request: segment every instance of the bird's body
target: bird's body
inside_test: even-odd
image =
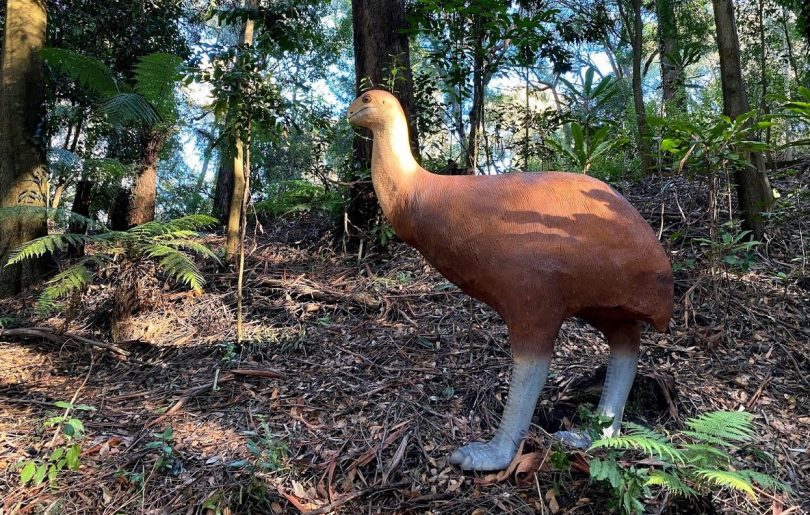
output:
[[[641,321],[664,331],[671,316],[673,283],[669,260],[649,225],[623,197],[605,183],[585,175],[559,172],[505,174],[496,176],[440,176],[421,169],[411,154],[404,113],[394,97],[382,91],[370,91],[355,101],[349,111],[349,120],[373,130],[372,179],[381,208],[399,237],[420,251],[437,270],[468,294],[495,308],[508,325],[515,365],[509,399],[503,421],[492,442],[461,447],[450,460],[465,468],[488,470],[506,467],[513,454],[519,437],[527,430],[534,406],[546,377],[556,335],[563,320],[574,315],[584,318],[605,334],[612,351],[601,412],[615,417],[613,431],[617,431],[626,398],[635,373]]]

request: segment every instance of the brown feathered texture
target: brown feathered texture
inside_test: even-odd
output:
[[[373,130],[372,181],[384,213],[401,239],[418,249],[435,268],[469,295],[492,306],[506,321],[515,353],[549,355],[562,320],[578,315],[601,329],[636,320],[648,322],[664,332],[672,315],[673,283],[670,261],[649,225],[623,197],[608,185],[587,175],[558,172],[523,173],[488,176],[440,176],[422,169],[410,154],[405,117],[394,95],[373,89],[360,97],[349,107],[349,121]]]

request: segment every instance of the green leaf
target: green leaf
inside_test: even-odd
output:
[[[80,466],[80,462],[81,448],[78,444],[73,444],[68,450],[66,454],[66,462],[69,468],[74,471],[78,470]]]
[[[65,401],[57,401],[53,403],[56,407],[64,409],[68,409],[73,407],[74,406],[70,403]]]
[[[37,469],[37,464],[33,461],[28,461],[21,471],[20,475],[20,479],[23,486],[32,480]]]
[[[37,467],[36,471],[33,477],[33,485],[37,485],[41,484],[44,480],[47,474],[49,468],[47,463],[43,463]]]

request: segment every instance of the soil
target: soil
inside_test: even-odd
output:
[[[555,466],[560,453],[549,433],[578,422],[577,406],[597,402],[608,350],[600,334],[579,320],[569,320],[560,332],[550,378],[535,413],[534,426],[521,452],[530,457],[508,474],[463,473],[447,461],[456,446],[488,437],[499,421],[508,385],[510,356],[505,325],[491,309],[466,297],[437,273],[413,250],[395,241],[383,252],[359,258],[336,251],[329,221],[313,214],[258,225],[247,243],[244,346],[235,346],[236,274],[205,264],[206,288],[201,295],[178,290],[145,268],[141,308],[114,331],[115,299],[121,298],[115,271],[105,274],[70,308],[44,319],[36,312],[36,290],[0,302],[0,442],[0,513],[466,513],[607,513],[611,495],[586,474],[590,454],[571,452],[568,466]],[[625,419],[668,432],[683,427],[683,419],[713,410],[746,410],[755,415],[757,445],[739,454],[758,458],[747,465],[789,483],[795,493],[761,495],[756,503],[743,494],[720,489],[696,500],[679,500],[658,490],[646,503],[648,513],[807,513],[810,508],[810,282],[807,272],[807,239],[810,227],[807,165],[774,175],[781,197],[769,222],[768,237],[754,249],[748,271],[714,260],[700,238],[709,238],[705,185],[669,175],[618,187],[657,230],[675,265],[676,311],[667,334],[644,330],[640,368]],[[20,486],[20,462],[47,455],[64,442],[45,421],[64,412],[55,401],[91,406],[72,414],[84,424],[80,469],[62,471],[52,484]],[[41,327],[40,333],[23,337],[13,329]],[[110,343],[113,332],[119,336],[114,348],[100,348],[93,343]],[[215,248],[225,243],[221,235],[204,239]]]

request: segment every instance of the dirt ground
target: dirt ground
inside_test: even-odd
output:
[[[574,454],[569,467],[552,466],[548,458],[556,445],[548,434],[574,421],[578,404],[597,401],[608,350],[599,333],[575,319],[565,324],[559,336],[550,377],[522,453],[530,456],[508,474],[463,473],[447,462],[450,452],[460,444],[487,438],[498,423],[508,384],[510,357],[505,326],[489,307],[472,301],[434,271],[415,251],[401,244],[362,260],[335,250],[326,223],[315,215],[268,223],[249,242],[246,279],[246,346],[235,348],[235,274],[207,265],[205,293],[195,295],[171,288],[141,268],[148,307],[131,319],[115,349],[94,346],[109,341],[117,271],[98,281],[67,314],[41,319],[35,314],[35,292],[0,302],[0,426],[0,513],[437,513],[608,513],[608,491],[588,479],[586,455]],[[689,504],[660,493],[646,505],[649,513],[807,513],[810,508],[810,291],[806,257],[810,218],[807,168],[779,173],[773,182],[783,195],[748,272],[713,270],[705,248],[695,239],[708,237],[704,185],[677,178],[657,178],[620,189],[661,234],[676,269],[676,311],[668,334],[644,331],[640,369],[625,419],[665,430],[680,428],[682,419],[712,410],[747,410],[756,416],[760,469],[792,485],[794,496],[763,497],[755,504],[741,494],[720,491]],[[21,487],[18,463],[50,452],[54,430],[43,423],[62,412],[56,401],[87,404],[96,409],[74,412],[85,426],[80,470],[62,472],[54,484]],[[13,329],[39,327],[52,338],[20,337]],[[222,245],[222,237],[210,236],[208,243]]]

